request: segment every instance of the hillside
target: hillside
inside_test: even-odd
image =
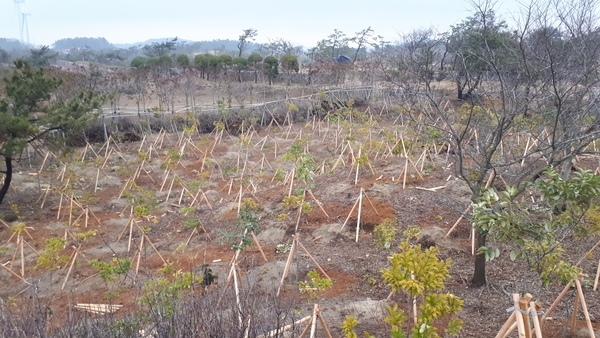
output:
[[[502,256],[488,265],[488,287],[472,288],[471,228],[467,220],[457,221],[470,203],[469,189],[458,179],[452,165],[456,158],[439,143],[423,143],[414,129],[373,101],[340,114],[292,124],[284,124],[286,113],[266,125],[247,127],[239,134],[217,128],[205,134],[193,128],[149,133],[134,142],[120,143],[115,139],[77,149],[72,155],[58,157],[48,152],[30,161],[21,161],[8,202],[0,207],[0,213],[10,217],[0,229],[1,257],[5,268],[0,273],[0,298],[15,300],[11,312],[33,308],[21,314],[21,320],[35,322],[46,331],[61,336],[78,331],[73,321],[87,318],[90,327],[103,331],[104,324],[143,309],[157,277],[173,280],[181,273],[217,278],[207,287],[194,285],[181,312],[176,336],[185,336],[186,320],[204,318],[220,336],[235,336],[229,323],[237,320],[228,309],[238,307],[251,324],[253,336],[275,329],[274,317],[284,326],[313,313],[313,303],[321,307],[321,316],[334,336],[341,336],[341,323],[349,314],[359,317],[357,332],[367,331],[385,337],[385,305],[395,303],[407,308],[405,295],[391,294],[380,273],[389,264],[386,258],[396,250],[403,230],[418,226],[421,234],[419,244],[438,247],[442,259],[451,258],[451,275],[444,290],[464,299],[464,310],[459,314],[465,325],[460,337],[494,337],[510,315],[504,310],[512,306],[511,293],[531,293],[545,310],[561,292],[561,286],[542,287],[538,277],[523,264]],[[545,337],[564,337],[573,300],[564,300],[545,324]],[[307,273],[319,266],[332,280],[333,288],[311,294],[301,293],[298,282],[307,280]],[[387,219],[396,220],[399,233],[389,251],[376,245],[373,229]],[[257,238],[242,236],[239,213],[247,198],[257,206],[249,209]],[[99,317],[75,308],[76,304],[121,304],[115,315]],[[195,123],[186,116],[162,117],[164,125],[196,126],[211,123],[210,116],[199,114]],[[111,265],[118,258],[131,264],[123,273],[112,272],[113,280],[103,278],[95,260]],[[569,247],[568,255],[577,259],[593,246],[597,238],[589,238]],[[598,293],[586,288],[587,309],[595,316],[600,312]],[[281,283],[294,238],[303,246],[297,251],[288,277]],[[593,277],[598,259],[592,258],[582,264],[585,272]],[[577,166],[594,168],[597,158],[581,158]],[[394,150],[400,141],[410,145],[407,156]],[[48,239],[60,239],[64,245],[50,251]],[[310,176],[297,176],[308,157]],[[246,240],[242,252],[234,250],[239,240]],[[229,279],[235,261],[236,283]],[[298,324],[291,330],[298,334],[306,324]],[[49,262],[40,263],[40,258],[50,253]],[[584,320],[578,320],[575,326],[585,328]],[[132,326],[136,317],[126,317]],[[235,287],[242,297],[236,301]],[[149,322],[162,323],[158,316]],[[302,196],[292,201],[288,196]]]

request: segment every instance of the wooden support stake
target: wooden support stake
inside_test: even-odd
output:
[[[597,271],[594,284],[593,290],[596,291],[598,286],[600,275],[600,259],[598,263]]]
[[[77,257],[78,253],[78,249],[76,249],[72,260],[68,270],[64,281],[62,285],[61,290],[64,290],[65,287],[71,272]]]
[[[574,333],[576,324],[577,322],[577,318],[579,307],[579,298],[577,295],[574,300],[573,310],[571,315],[569,327],[570,327],[570,332],[573,333]]]
[[[360,226],[360,222],[362,210],[362,203],[363,189],[361,188],[359,196],[358,209],[357,219],[356,230],[356,236],[355,241],[358,242],[359,238]]]
[[[357,159],[358,159],[356,163],[356,171],[354,184],[357,185],[358,178],[359,174],[360,160],[362,148],[362,144],[359,148],[358,155]]]
[[[579,266],[583,261],[587,256],[588,258],[590,254],[596,249],[600,246],[600,241],[599,241],[589,250],[583,255],[577,263],[576,266]]]
[[[0,266],[16,277],[20,279],[24,282],[29,285],[33,285],[32,284],[26,281],[24,277],[20,276],[9,268],[5,266],[10,263],[12,262],[6,262],[8,263],[0,264]]]
[[[295,173],[295,166],[294,166],[290,175],[291,179],[288,193],[288,197],[290,197],[292,193],[293,189],[293,185]]]
[[[528,308],[528,304],[531,300],[534,297],[530,294],[528,293],[519,299],[519,308],[523,311],[521,314],[524,324],[524,329],[525,335],[526,337],[531,338],[531,328],[529,318]]]
[[[311,261],[315,264],[318,269],[326,278],[331,280],[331,279],[318,263],[316,261],[314,258],[303,245],[299,240],[298,238],[296,241],[297,243],[307,255]]]
[[[534,301],[530,301],[529,306],[529,311],[534,327],[534,331],[536,338],[543,338],[539,315],[537,311],[539,310],[538,306]]]
[[[520,313],[518,313],[520,309],[519,304],[520,306],[520,299],[519,294],[512,294],[515,317],[517,324],[517,326],[519,338],[527,338],[525,331],[525,326],[524,322],[523,317]]]
[[[315,336],[316,330],[316,326],[317,320],[319,313],[319,308],[317,304],[314,305],[312,321],[311,327],[310,338],[314,338]]]
[[[461,215],[449,230],[446,235],[445,237],[448,238],[450,234],[451,234],[461,221],[464,218],[471,207],[472,205],[470,204],[467,208]]]
[[[329,329],[320,313],[318,315],[319,322],[320,321],[322,326],[325,331],[325,333],[328,338],[332,338],[332,336]]]
[[[581,284],[579,280],[580,279],[575,279],[575,283],[577,288],[577,292],[580,299],[579,299],[586,322],[587,327],[590,334],[590,338],[595,338],[595,336],[594,329],[592,325],[590,316],[587,307],[586,303]]]
[[[21,264],[21,275],[24,279],[25,262],[24,253],[24,240],[23,236],[19,236],[20,240],[20,246]]]
[[[293,259],[293,257],[295,253],[297,242],[294,237],[286,263],[282,277],[276,295],[279,296],[282,287],[289,272]]]
[[[266,263],[268,260],[265,255],[259,242],[253,231],[250,232],[250,233],[261,254]]]
[[[236,302],[238,309],[238,324],[240,328],[242,327],[243,321],[241,316],[242,310],[240,299],[239,292],[238,280],[236,271],[235,266],[235,264],[232,270],[233,272],[234,289],[236,298]]]
[[[514,311],[513,311],[507,320],[498,333],[495,337],[496,338],[504,338],[516,328],[516,315]]]
[[[322,206],[322,203],[318,200],[316,198],[312,192],[312,190],[310,189],[308,189],[309,194],[313,199],[317,205],[326,216],[327,218],[331,218],[330,217]]]
[[[141,260],[141,256],[143,248],[144,241],[144,237],[143,235],[140,241],[140,245],[137,254],[137,259],[135,272],[135,276],[137,277],[139,269],[140,262]]]
[[[572,281],[568,283],[548,309],[544,314],[542,317],[542,323],[549,316],[559,303],[566,294],[569,289],[570,289],[574,282],[575,281]]]
[[[348,215],[345,221],[340,229],[341,232],[345,226],[350,218],[355,209],[359,202],[359,199],[357,199],[351,210]]]
[[[269,332],[265,335],[260,335],[256,338],[272,338],[279,334],[280,334],[291,329],[296,326],[305,322],[311,319],[313,317],[311,316],[307,316],[293,323],[273,330]]]

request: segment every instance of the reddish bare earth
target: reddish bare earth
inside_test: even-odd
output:
[[[0,297],[6,302],[19,302],[19,297],[37,295],[51,310],[50,326],[59,327],[76,303],[106,303],[109,295],[112,303],[124,305],[118,312],[125,313],[140,309],[141,284],[159,274],[164,261],[172,262],[175,270],[200,272],[202,264],[208,264],[218,277],[217,288],[224,288],[234,253],[226,235],[236,232],[235,222],[240,198],[253,198],[261,207],[257,238],[267,258],[265,263],[257,245],[250,245],[237,259],[237,271],[242,279],[252,276],[258,285],[273,290],[279,286],[288,254],[275,252],[277,245],[288,243],[294,234],[333,281],[333,288],[317,293],[317,299],[300,293],[297,281],[306,280],[307,272],[317,267],[301,249],[282,289],[282,299],[296,302],[299,317],[311,315],[314,302],[319,304],[325,321],[336,337],[341,336],[340,325],[347,315],[357,315],[360,323],[357,330],[385,336],[384,305],[394,302],[406,307],[405,295],[395,294],[388,299],[391,290],[382,282],[380,270],[387,266],[387,258],[392,252],[374,245],[372,231],[376,225],[389,218],[397,220],[400,232],[410,226],[419,226],[424,239],[421,243],[438,246],[442,259],[452,258],[451,276],[446,289],[464,300],[462,337],[494,337],[509,316],[505,309],[512,307],[510,293],[530,293],[546,310],[560,292],[561,286],[542,288],[538,277],[519,262],[512,262],[504,255],[488,265],[488,287],[476,288],[470,287],[473,263],[469,223],[464,219],[447,238],[447,232],[469,204],[469,189],[454,175],[452,155],[422,148],[413,149],[405,176],[406,158],[390,154],[399,134],[408,139],[415,136],[402,126],[383,121],[370,125],[329,125],[325,122],[251,130],[241,136],[193,133],[188,139],[182,134],[149,134],[143,142],[102,145],[77,150],[71,157],[56,159],[51,154],[45,162],[20,163],[5,205],[0,206],[0,214],[12,214],[11,205],[18,205],[17,220],[0,226],[0,259],[16,276],[5,269],[0,270]],[[290,180],[295,161],[283,158],[295,140],[303,140],[302,146],[315,159],[313,196],[305,196],[312,209],[308,214],[302,213],[297,225],[297,210],[282,207],[283,198],[302,183]],[[544,325],[544,337],[568,337],[569,317],[573,310],[574,290],[570,291]],[[87,261],[94,259],[108,261],[115,257],[132,259],[132,269],[115,283],[105,283]],[[59,254],[71,258],[53,271],[36,266],[39,252],[45,248],[45,238],[67,238],[67,246]],[[147,217],[134,217],[132,207],[141,190],[149,192],[159,200]],[[595,330],[600,330],[600,295],[586,283],[584,292]],[[598,241],[591,237],[569,246],[569,255],[576,261]],[[193,216],[203,224],[198,234],[184,224],[186,217],[181,210],[193,204],[199,207]],[[596,251],[582,263],[588,281],[593,282],[600,253]],[[23,256],[11,227],[25,222]],[[165,169],[171,148],[181,152],[181,159]],[[363,191],[358,242],[356,234],[358,208],[352,209]],[[359,150],[367,154],[371,168],[364,162],[356,169]],[[581,165],[595,169],[598,164],[596,159],[582,159]],[[97,234],[83,241],[75,235],[95,230]],[[575,327],[586,328],[581,310]],[[36,284],[35,290],[20,279],[22,265],[26,282]],[[127,198],[123,190],[133,190],[133,201]],[[77,247],[78,253],[70,273],[71,261]],[[133,180],[140,190],[129,189]],[[418,189],[444,187],[433,191]]]

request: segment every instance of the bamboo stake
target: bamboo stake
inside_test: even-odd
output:
[[[404,171],[403,184],[402,188],[405,189],[406,179],[407,179],[408,163],[409,159],[407,154],[404,142],[402,135],[400,138],[403,150],[404,155],[406,159],[405,164]]]
[[[50,186],[49,186],[45,188],[44,191],[42,202],[40,208],[40,209],[44,209],[43,208],[45,204],[46,199],[50,190]]]
[[[600,241],[598,241],[587,253],[582,256],[575,266],[579,266],[583,261],[586,258],[584,257],[588,257],[594,250],[600,246]]]
[[[172,179],[168,190],[167,195],[165,199],[165,202],[168,201],[169,198],[175,181],[177,177],[176,173],[175,175],[174,173],[173,179]]]
[[[475,244],[476,231],[476,227],[473,225],[471,227],[471,237],[472,255],[474,256],[476,251]]]
[[[289,330],[296,326],[305,322],[311,319],[313,317],[311,316],[307,316],[293,323],[273,330],[269,332],[265,335],[260,335],[256,338],[272,338],[277,336],[281,333]]]
[[[529,137],[528,137],[524,151],[523,156],[521,163],[521,167],[524,166],[525,158],[526,155],[529,147],[529,143],[531,138]]]
[[[538,307],[536,303],[532,301],[529,304],[529,310],[534,326],[534,331],[536,338],[543,338],[542,333],[541,325],[540,323],[539,314],[537,313],[538,309]]]
[[[315,264],[318,269],[326,278],[332,280],[317,262],[314,258],[303,245],[298,239],[299,235],[296,235],[296,241],[297,243],[300,247],[307,255],[311,261]]]
[[[19,236],[18,238],[20,238],[20,246],[21,264],[21,274],[24,279],[25,262],[24,253],[24,246],[23,242],[24,242],[23,236]]]
[[[358,178],[359,174],[360,160],[362,148],[362,144],[359,148],[358,155],[357,159],[358,158],[356,166],[356,171],[354,184],[357,185]]]
[[[132,179],[128,178],[119,195],[117,199],[121,199],[122,196],[124,192],[127,188],[131,180]]]
[[[241,209],[241,204],[243,193],[242,185],[240,185],[239,195],[238,202],[237,210],[237,214],[239,214]]]
[[[580,279],[575,279],[575,283],[577,288],[577,292],[580,299],[581,306],[583,311],[586,322],[587,327],[590,334],[590,338],[595,338],[594,328],[593,328],[590,317],[587,307],[581,284],[579,280]]]
[[[84,148],[81,160],[81,162],[84,162],[87,151],[89,147],[89,143],[86,143],[86,147]]]
[[[144,241],[144,236],[142,236],[142,238],[140,240],[140,245],[137,253],[137,259],[135,272],[135,276],[137,277],[139,269],[143,247]]]
[[[100,167],[103,168],[104,168],[109,158],[113,151],[112,148],[111,150],[108,154],[108,155],[103,162],[102,166]]]
[[[299,232],[298,231],[298,229],[300,222],[300,221],[302,214],[302,206],[300,205],[297,210],[296,220],[295,227],[295,233]],[[303,204],[303,201],[302,202]]]
[[[322,325],[328,338],[332,338],[332,336],[323,318],[319,312],[318,318]]]
[[[253,231],[250,232],[250,233],[261,254],[266,263],[268,260],[265,255],[259,242]]]
[[[305,328],[301,333],[299,337],[300,338],[305,337],[303,336],[307,334],[310,329],[312,325],[313,320],[313,316],[311,314],[310,319],[311,319]]]
[[[524,325],[524,332],[526,337],[531,337],[531,328],[529,318],[529,313],[527,313],[528,309],[528,304],[530,300],[534,297],[530,294],[528,293],[519,299],[519,307],[522,311],[526,312],[520,314],[522,317]]]
[[[327,218],[331,218],[330,217],[322,206],[322,203],[318,200],[316,198],[312,192],[312,190],[310,189],[308,189],[309,194],[313,199],[317,205],[326,216]]]
[[[65,194],[61,193],[60,196],[58,209],[57,214],[57,220],[60,220],[61,206],[62,208],[63,195]]]
[[[72,260],[68,270],[64,281],[62,285],[61,290],[64,290],[65,287],[71,272],[75,262],[78,254],[78,250],[76,249]]]
[[[239,293],[238,280],[236,271],[235,267],[232,269],[233,273],[234,289],[236,298],[236,302],[238,309],[238,324],[241,329],[242,323],[242,318],[241,316],[242,310]]]
[[[165,265],[167,262],[157,249],[152,242],[144,232],[142,230],[143,238],[144,236],[150,245],[161,259]],[[138,227],[139,229],[139,226]],[[140,230],[141,232],[141,229]]]
[[[495,337],[496,338],[504,338],[511,332],[516,328],[516,315],[514,311],[513,311],[498,333]]]
[[[287,276],[289,272],[292,263],[293,257],[295,253],[297,242],[294,237],[290,250],[283,273],[276,295],[279,296],[281,289],[284,284],[285,279]]]
[[[366,193],[366,192],[363,191],[364,198],[365,196],[367,200],[377,215],[379,215],[379,213],[372,202],[369,197]]]
[[[170,173],[170,169],[165,169],[164,177],[161,185],[160,191],[163,191],[165,185]]]
[[[229,183],[228,194],[229,196],[231,193],[231,192],[233,185],[233,179],[232,177]]]
[[[130,252],[132,240],[133,227],[133,223],[134,221],[132,218],[129,224],[129,230],[128,247],[127,252]]]
[[[47,151],[45,156],[44,157],[43,161],[38,172],[38,174],[41,174],[42,171],[50,153],[51,152]]]
[[[9,268],[5,266],[8,264],[12,262],[6,262],[8,263],[0,264],[0,266],[16,277],[20,279],[27,284],[31,286],[32,284],[26,281],[24,277],[20,276]]]
[[[356,207],[359,202],[359,199],[357,199],[351,210],[342,226],[340,229],[341,232],[345,226],[350,218]]]
[[[516,313],[518,312],[520,308],[519,306],[520,298],[518,294],[513,294],[512,296],[514,309],[518,332],[519,338],[526,338],[525,329],[523,318],[523,317],[520,313]]]
[[[599,261],[597,271],[594,284],[593,290],[596,291],[598,286],[600,275],[600,259]]]
[[[361,188],[359,196],[358,209],[357,221],[356,230],[356,242],[358,242],[359,236],[360,227],[360,223],[362,208],[362,203],[363,189]]]
[[[579,307],[579,301],[580,297],[578,296],[576,296],[574,300],[573,311],[571,315],[569,327],[571,333],[574,333],[575,329],[575,326],[577,322],[577,318]]]
[[[575,281],[572,281],[568,283],[548,309],[544,314],[542,317],[542,323],[549,316],[556,307],[558,304],[566,294],[569,289],[570,289],[574,282]]]
[[[292,193],[293,189],[293,185],[295,173],[295,165],[292,169],[291,175],[291,179],[288,193],[288,197],[290,197]]]
[[[312,321],[311,327],[310,338],[314,338],[315,336],[316,330],[316,326],[318,314],[319,309],[317,304],[314,305]]]

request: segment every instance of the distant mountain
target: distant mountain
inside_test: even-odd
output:
[[[147,40],[142,42],[130,43],[112,44],[117,48],[127,49],[131,47],[149,45],[155,43],[162,43],[168,41],[174,40],[174,36],[170,38],[156,38]],[[178,42],[192,43],[193,41],[178,38]]]
[[[220,51],[222,52],[237,51],[238,40],[219,39],[210,41],[195,41],[183,39],[177,39],[177,53],[198,53],[212,51]],[[174,38],[163,38],[161,39],[150,39],[143,42],[119,44],[113,44],[117,48],[127,49],[134,47],[149,45],[155,43],[161,43],[172,40]],[[261,46],[258,44],[249,42],[246,48],[246,52],[251,52],[256,50]]]
[[[20,41],[16,39],[0,38],[0,49],[2,49],[6,51],[9,51],[27,49],[32,48],[26,44],[21,44],[21,42]]]
[[[77,37],[75,38],[66,38],[55,41],[53,45],[53,49],[60,51],[67,51],[73,49],[73,48],[80,49],[86,48],[97,51],[115,49],[115,46],[109,43],[105,38],[101,37],[97,38],[81,37]]]
[[[53,50],[65,52],[75,49],[86,49],[96,51],[103,51],[119,49],[129,49],[133,47],[141,47],[155,43],[161,43],[172,40],[174,38],[159,38],[149,39],[142,42],[113,44],[102,37],[76,37],[74,38],[66,38],[55,41],[51,46]],[[216,51],[225,53],[238,51],[238,40],[218,39],[210,41],[195,41],[183,39],[178,39],[177,42],[176,52],[185,54],[202,53],[212,51]],[[10,52],[16,50],[28,50],[34,46],[22,44],[16,39],[0,38],[0,49]],[[261,45],[256,43],[249,42],[245,49],[245,53],[251,53],[258,50]]]

